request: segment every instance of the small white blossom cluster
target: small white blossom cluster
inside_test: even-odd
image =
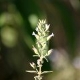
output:
[[[50,52],[51,54],[52,49],[48,51],[48,43],[52,36],[54,36],[53,32],[51,35],[47,35],[49,34],[49,30],[50,24],[49,26],[46,22],[46,20],[39,20],[38,24],[36,28],[37,35],[34,31],[32,34],[33,35],[36,37],[36,41],[37,47],[36,49],[33,45],[33,49],[36,55],[40,57],[44,57],[49,56]]]
[[[37,59],[37,64],[33,63],[35,62],[30,63],[30,66],[35,70],[31,71],[26,71],[31,73],[35,73],[38,75],[34,77],[35,79],[36,80],[42,80],[42,74],[48,73],[53,71],[43,71],[43,73],[41,69],[43,64],[43,61],[44,57],[47,61],[46,57],[50,55],[52,51],[52,49],[48,50],[48,46],[49,40],[50,40],[52,36],[54,36],[53,32],[50,36],[49,34],[49,30],[50,24],[49,26],[46,22],[46,20],[39,20],[38,24],[36,28],[36,33],[34,32],[31,34],[34,35],[36,38],[36,47],[32,46],[34,47],[32,48],[35,53],[35,55],[33,55],[39,57],[38,61]]]

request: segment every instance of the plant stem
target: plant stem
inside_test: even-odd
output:
[[[42,80],[42,70],[43,58],[41,56],[40,59],[37,60],[38,68],[39,66],[38,76],[38,80]]]

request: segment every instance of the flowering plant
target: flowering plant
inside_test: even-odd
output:
[[[36,39],[36,47],[32,46],[34,47],[32,48],[35,54],[35,55],[32,56],[40,58],[37,60],[37,64],[33,63],[35,62],[30,63],[30,65],[33,69],[33,72],[32,70],[30,71],[31,70],[26,70],[26,72],[35,73],[38,75],[33,77],[36,79],[34,80],[42,80],[42,74],[48,73],[53,71],[42,71],[42,66],[44,62],[43,59],[46,59],[48,61],[46,57],[50,55],[52,51],[52,49],[48,50],[48,48],[49,40],[50,40],[52,36],[54,36],[53,32],[50,36],[49,33],[49,29],[50,25],[47,24],[46,20],[39,20],[38,24],[36,28],[36,32],[38,33],[33,32],[32,35],[34,35]]]

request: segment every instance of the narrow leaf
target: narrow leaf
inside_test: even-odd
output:
[[[42,74],[54,72],[52,71],[43,71]]]
[[[26,72],[33,73],[38,73],[35,71],[30,71],[26,70]]]

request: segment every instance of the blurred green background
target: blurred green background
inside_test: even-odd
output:
[[[32,37],[32,32],[34,31],[36,26],[39,19],[46,19],[48,23],[49,25],[50,23],[50,33],[52,33],[53,32],[55,36],[50,40],[50,44],[49,47],[52,48],[53,48],[53,50],[52,54],[48,57],[49,61],[48,63],[45,61],[44,60],[43,70],[53,70],[53,73],[48,74],[44,75],[43,80],[80,80],[80,0],[0,0],[0,80],[34,80],[34,74],[27,73],[24,71],[31,69],[32,69],[28,63],[33,61],[36,62],[36,58],[34,58],[31,56],[35,53],[32,50],[32,45],[36,44],[35,43],[35,39],[33,35]]]

